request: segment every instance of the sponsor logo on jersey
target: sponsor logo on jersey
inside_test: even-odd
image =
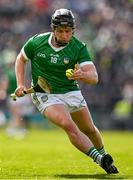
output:
[[[52,57],[56,57],[59,58],[59,55],[57,54],[52,54],[51,52],[50,56]]]
[[[37,57],[47,58],[45,57],[47,56],[43,53],[39,53],[41,52],[37,53]]]
[[[69,57],[64,57],[64,61],[63,59],[64,64],[68,64],[70,60]]]

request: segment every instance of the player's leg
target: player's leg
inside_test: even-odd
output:
[[[88,151],[88,146],[89,148],[93,146],[91,142],[78,128],[74,122],[73,122],[69,113],[64,106],[65,105],[61,105],[57,104],[59,105],[54,105],[47,107],[45,111],[44,110],[44,115],[51,121],[55,124],[64,129],[66,133],[67,133],[69,137],[71,142],[80,150],[85,153]]]
[[[99,131],[94,124],[92,120],[91,115],[87,107],[84,107],[84,108],[78,111],[71,113],[72,118],[78,126],[81,131],[87,135],[97,149],[99,153],[103,155],[104,158],[103,159],[105,158],[105,162],[103,162],[103,167],[104,165],[105,167],[104,163],[105,164],[108,166],[104,168],[107,173],[118,173],[118,171],[116,167],[114,166],[112,157],[110,155],[106,154],[105,150],[104,149],[102,137]],[[108,164],[112,163],[111,164],[111,165]]]
[[[90,157],[98,164],[108,173],[111,173],[109,169],[112,163],[112,161],[110,161],[110,157],[111,156],[107,155],[103,157],[96,149],[93,144],[87,136],[82,132],[80,130],[76,124],[72,119],[68,110],[64,104],[65,104],[64,99],[58,98],[58,96],[51,94],[35,93],[37,94],[33,94],[32,98],[33,102],[41,113],[44,115],[55,124],[62,128],[67,134],[72,144],[78,149],[85,154]],[[67,99],[69,98],[64,98]],[[80,103],[80,98],[79,101]]]
[[[82,132],[86,134],[90,139],[96,148],[99,149],[103,148],[103,140],[101,135],[99,131],[95,125],[94,124],[90,113],[87,107],[84,107],[84,108],[78,111],[71,113],[72,118]]]
[[[82,152],[89,156],[100,165],[102,156],[94,147],[94,146],[87,136],[79,130],[78,126],[73,122],[69,113],[66,109],[64,105],[53,105],[48,107],[47,107],[45,111],[44,110],[44,115],[55,124],[64,129],[68,136],[72,144],[78,149]]]
[[[113,162],[113,161],[112,157],[108,154],[107,154],[104,156],[101,155],[94,147],[94,146],[87,136],[83,133],[80,130],[77,126],[73,121],[69,113],[66,109],[64,105],[59,105],[59,104],[57,105],[52,105],[46,108],[44,112],[44,115],[55,124],[64,129],[68,136],[72,144],[78,149],[90,157],[98,164],[108,173],[116,173],[113,169],[113,172],[111,166]]]

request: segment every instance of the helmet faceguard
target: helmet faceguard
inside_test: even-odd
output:
[[[60,10],[56,10],[54,14],[52,16],[51,23],[51,27],[54,29],[59,26],[68,26],[73,28],[74,30],[75,26],[75,19],[73,13],[72,14],[71,10],[65,9],[58,9]]]

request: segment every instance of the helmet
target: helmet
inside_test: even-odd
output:
[[[54,28],[58,26],[68,26],[73,28],[74,30],[75,26],[75,19],[73,14],[71,10],[65,9],[58,9],[58,11],[57,9],[53,15],[52,14],[51,27]]]

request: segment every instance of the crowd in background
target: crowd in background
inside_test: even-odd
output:
[[[63,8],[67,8],[73,11],[76,21],[76,26],[75,33],[80,39],[86,43],[90,52],[99,74],[99,83],[95,86],[80,84],[83,93],[91,110],[95,122],[100,128],[107,129],[133,129],[133,1],[131,0],[92,0],[32,0],[1,0],[0,3],[0,109],[1,117],[6,114],[6,119],[9,113],[9,116],[15,116],[13,107],[8,96],[15,90],[16,85],[14,69],[14,64],[16,56],[20,50],[25,41],[33,35],[38,33],[51,31],[50,22],[51,16],[56,9]],[[29,85],[30,79],[27,71],[27,85]],[[36,109],[32,109],[29,113],[33,114]],[[23,107],[19,115],[23,116]]]

